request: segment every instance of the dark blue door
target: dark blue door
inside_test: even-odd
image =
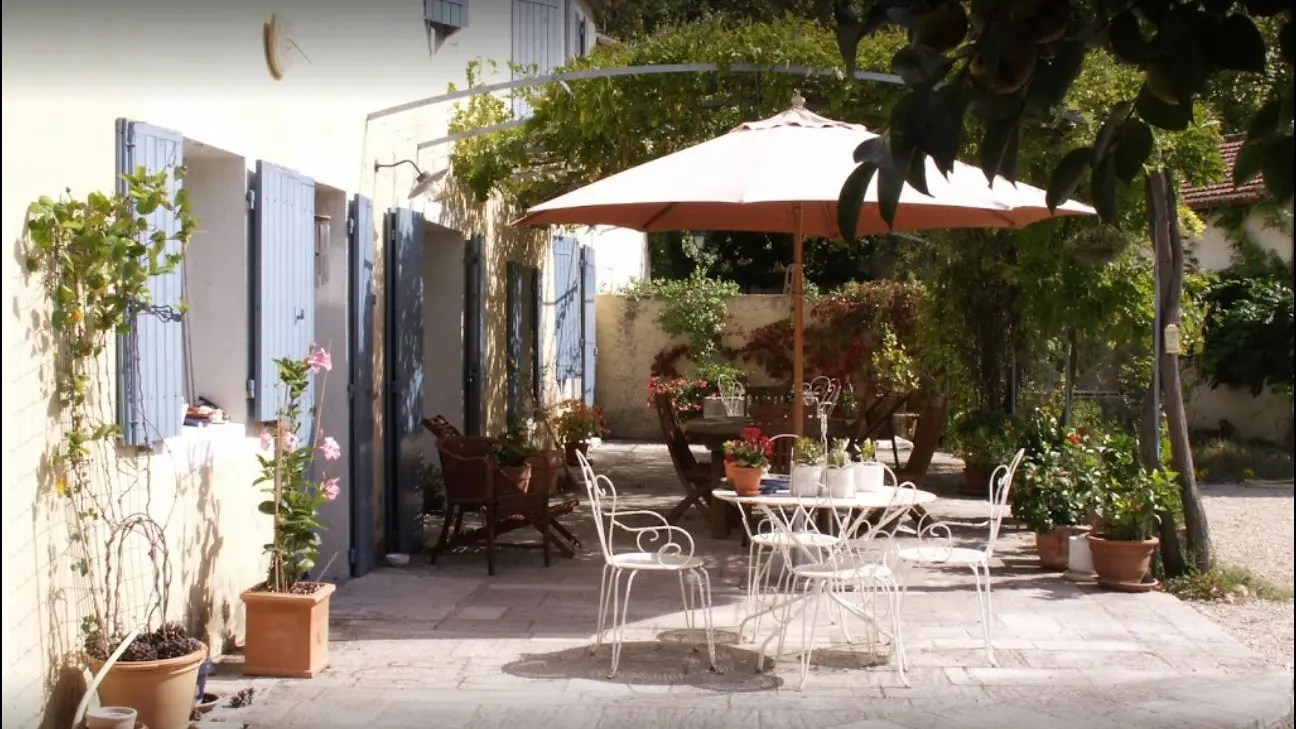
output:
[[[395,551],[408,554],[415,550],[416,521],[423,505],[420,478],[421,450],[419,440],[423,407],[423,337],[422,216],[404,208],[394,208],[387,213],[387,265],[386,269],[387,311],[386,346],[388,405],[385,427],[385,448],[387,461],[387,524],[388,544],[395,547]]]
[[[373,287],[374,264],[374,229],[373,204],[370,199],[357,195],[352,202],[349,217],[349,290],[350,368],[348,386],[352,417],[349,454],[351,467],[349,490],[351,497],[351,540],[352,550],[350,562],[352,576],[361,576],[376,565],[376,538],[379,531],[374,503],[374,362],[373,331],[376,300]]]
[[[464,432],[470,435],[482,435],[483,391],[483,364],[485,360],[485,340],[484,333],[485,305],[484,236],[476,235],[466,241],[464,263],[464,369],[463,375],[464,405]]]
[[[529,305],[524,294],[524,267],[515,262],[507,262],[506,267],[506,370],[507,382],[506,421],[511,427],[522,414],[522,400],[524,389],[522,381],[524,369],[527,365],[524,356],[524,319],[525,307]]]
[[[598,353],[595,322],[597,285],[595,250],[588,246],[582,249],[582,283],[581,287],[582,297],[582,397],[589,406],[594,404],[596,363]]]

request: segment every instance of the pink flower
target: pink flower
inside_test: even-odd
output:
[[[308,368],[311,374],[317,374],[320,370],[331,371],[331,356],[321,347],[312,343],[304,361]]]
[[[321,455],[327,460],[335,460],[339,458],[341,453],[339,445],[335,439],[331,437],[325,437],[322,444],[319,448]]]
[[[260,436],[260,448],[263,450],[271,450],[274,445],[274,441],[272,433],[267,429],[262,429]]]
[[[321,492],[325,500],[330,501],[334,501],[340,494],[340,479],[336,477],[325,480],[321,485]]]
[[[299,439],[294,433],[287,433],[283,440],[283,447],[286,452],[292,452],[296,450],[300,443]]]

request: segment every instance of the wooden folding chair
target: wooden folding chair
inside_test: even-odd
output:
[[[857,454],[859,445],[865,441],[890,438],[896,470],[901,468],[894,424],[894,417],[904,406],[908,399],[908,394],[886,394],[876,399],[864,410],[852,426],[849,449]]]
[[[436,437],[438,441],[445,438],[463,436],[462,432],[442,415],[438,414],[432,418],[425,418],[421,421],[423,426]]]
[[[673,398],[668,394],[657,394],[654,399],[655,408],[673,466],[686,496],[666,515],[669,524],[676,524],[688,510],[690,506],[696,505],[705,511],[711,507],[711,464],[699,462],[691,451],[682,426],[675,412]]]

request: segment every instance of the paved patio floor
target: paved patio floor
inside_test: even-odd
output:
[[[647,576],[636,583],[620,676],[608,680],[609,649],[590,656],[601,563],[587,509],[568,519],[585,542],[584,552],[545,569],[536,550],[503,550],[497,577],[488,578],[481,553],[446,554],[434,568],[417,555],[408,568],[383,568],[341,587],[332,601],[331,666],[311,680],[243,679],[235,658],[218,669],[208,688],[226,696],[254,688],[253,702],[239,709],[222,706],[206,717],[212,726],[279,727],[417,727],[493,729],[779,728],[922,729],[928,727],[1252,727],[1273,725],[1292,711],[1292,673],[1272,667],[1190,607],[1165,594],[1116,594],[1070,583],[1035,567],[1027,535],[1008,529],[994,573],[994,635],[999,668],[989,667],[981,647],[977,603],[969,574],[935,573],[912,590],[903,613],[912,687],[903,687],[891,665],[876,666],[856,648],[819,641],[806,689],[797,692],[798,668],[793,655],[758,674],[756,646],[736,643],[747,557],[736,534],[729,540],[710,539],[699,511],[685,518],[713,575],[721,673],[712,673],[685,640],[677,580]],[[664,446],[608,443],[592,452],[595,468],[613,477],[625,500],[639,507],[668,509],[679,497]],[[950,477],[955,465],[939,460],[926,487],[942,494],[931,513],[971,523],[985,516],[985,502],[954,497]]]

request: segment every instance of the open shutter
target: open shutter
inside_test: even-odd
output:
[[[253,294],[253,388],[255,417],[261,422],[274,421],[280,404],[276,360],[282,358],[302,359],[314,340],[315,246],[315,186],[313,180],[298,173],[258,159],[252,192],[253,222],[252,278]],[[305,394],[298,435],[309,442],[313,435],[314,381]]]
[[[568,0],[568,26],[566,44],[566,54],[567,58],[586,55],[589,51],[589,37],[591,33],[589,24],[585,14],[577,0]]]
[[[119,336],[117,352],[118,378],[118,422],[125,445],[144,446],[179,434],[184,414],[184,366],[183,325],[179,315],[182,296],[182,267],[178,265],[174,271],[151,277],[148,283],[151,305],[134,313],[127,332]],[[177,132],[119,118],[117,122],[118,149],[117,154],[118,192],[126,193],[126,183],[119,177],[143,167],[150,173],[159,173],[183,165],[183,136]],[[172,213],[159,208],[147,217],[153,229],[173,237],[180,229]],[[172,197],[182,185],[172,175],[167,191]],[[181,253],[178,241],[169,241],[165,253]]]
[[[485,276],[483,263],[484,237],[479,234],[466,239],[464,262],[465,317],[464,334],[464,432],[469,435],[482,435],[483,388],[482,370],[485,359],[485,341],[484,332],[485,310]]]
[[[349,290],[350,370],[348,376],[352,422],[349,453],[351,468],[349,484],[351,515],[351,574],[358,577],[370,571],[376,564],[376,535],[380,533],[374,502],[374,380],[373,376],[375,295],[373,282],[374,272],[374,229],[373,202],[357,194],[351,204],[348,226],[349,232],[350,275]]]
[[[513,70],[513,78],[547,75],[564,62],[564,27],[561,0],[512,0],[512,61],[520,70]],[[514,116],[518,118],[526,118],[532,114],[530,105],[525,103],[522,98],[515,96],[513,103]]]
[[[385,334],[389,392],[387,461],[395,492],[390,508],[397,551],[408,554],[418,550],[415,541],[416,519],[423,505],[420,471],[422,449],[420,443],[424,379],[422,246],[423,242],[422,215],[405,208],[392,208],[387,217],[387,326]]]
[[[450,31],[468,27],[468,12],[469,0],[424,0],[424,13],[425,21],[446,31]]]
[[[544,284],[540,267],[531,267],[527,269],[528,275],[528,288],[531,294],[531,309],[532,349],[531,382],[532,396],[536,407],[540,407],[543,401],[544,383],[546,375],[544,348]]]
[[[597,284],[595,248],[585,246],[582,250],[582,282],[581,286],[582,298],[582,393],[584,401],[589,405],[594,405],[596,362],[598,353],[595,323]]]
[[[521,377],[524,360],[523,351],[524,311],[525,306],[523,268],[519,263],[509,261],[506,265],[506,369],[507,383],[506,420],[509,425],[513,425],[521,411],[521,397],[523,392]]]
[[[551,252],[551,268],[553,272],[554,290],[555,380],[560,387],[580,377],[582,368],[581,337],[581,319],[582,313],[579,244],[575,238],[556,235],[552,239]]]

